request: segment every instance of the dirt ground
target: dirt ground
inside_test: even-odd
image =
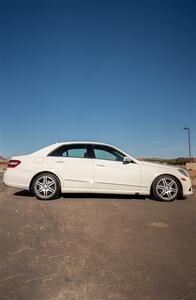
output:
[[[39,201],[27,192],[3,186],[1,176],[0,179],[0,274],[0,299],[5,300],[130,300],[154,300],[184,299],[191,300],[196,299],[196,195],[169,203],[155,201],[142,197],[134,198],[110,195],[64,195],[59,199],[52,201]]]

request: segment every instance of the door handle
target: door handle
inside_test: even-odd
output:
[[[56,161],[56,163],[64,163],[64,161]]]
[[[105,167],[105,165],[100,164],[96,164],[96,166],[101,167]]]

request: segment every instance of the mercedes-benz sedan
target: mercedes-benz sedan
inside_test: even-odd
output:
[[[38,199],[47,200],[59,197],[60,193],[72,192],[124,194],[137,195],[148,195],[153,194],[157,200],[171,201],[179,197],[192,194],[192,190],[191,181],[188,173],[185,169],[141,161],[137,160],[121,150],[111,145],[95,142],[65,142],[51,145],[28,155],[14,157],[9,161],[7,169],[4,174],[4,183],[9,186],[28,190],[32,191]]]

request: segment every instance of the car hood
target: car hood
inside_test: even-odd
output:
[[[155,163],[143,161],[139,163],[143,166],[147,166],[162,169],[170,169],[177,170],[180,168],[173,166],[159,163]]]

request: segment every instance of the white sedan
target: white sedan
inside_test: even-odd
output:
[[[130,194],[133,195],[148,195],[153,194],[157,200],[171,201],[179,197],[192,194],[192,190],[191,181],[188,173],[185,169],[147,162],[139,161],[129,155],[123,151],[111,145],[95,142],[65,142],[51,145],[28,155],[14,157],[9,161],[7,169],[4,174],[4,184],[9,186],[28,190],[32,191],[38,199],[49,200],[58,197],[60,193],[72,192],[87,193],[85,192],[98,193]]]

